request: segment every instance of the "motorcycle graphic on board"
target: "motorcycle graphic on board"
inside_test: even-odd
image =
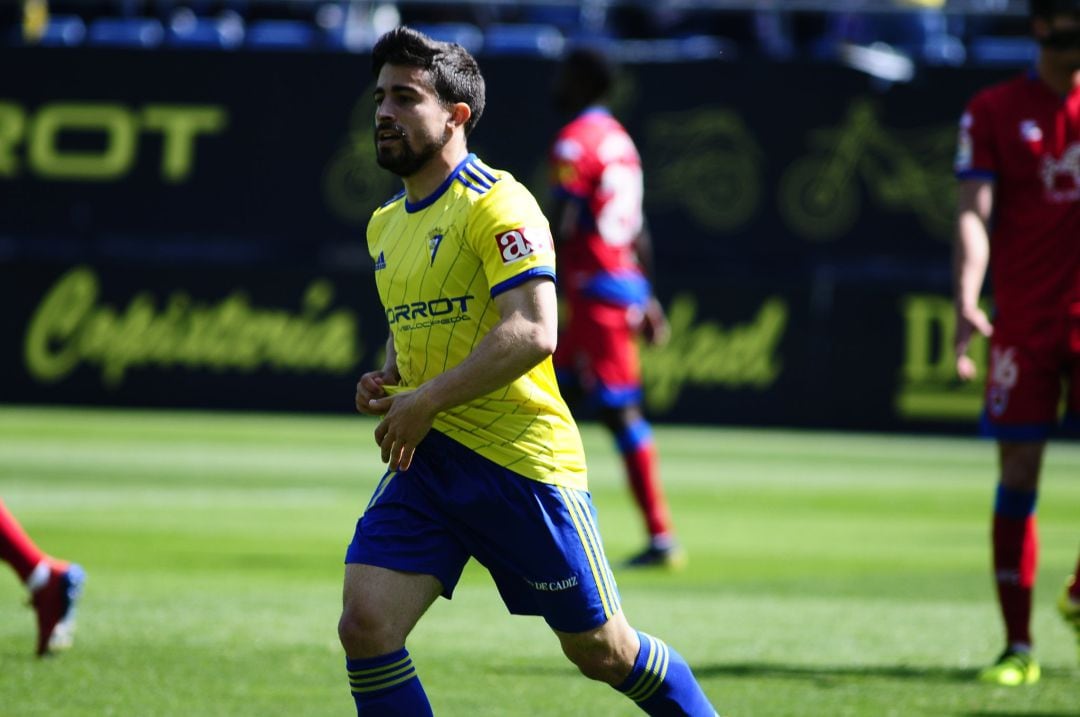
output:
[[[836,240],[852,229],[859,215],[864,194],[888,212],[914,214],[928,234],[937,240],[950,241],[955,207],[955,185],[952,172],[952,158],[955,148],[955,127],[935,127],[913,130],[893,131],[882,125],[876,107],[866,98],[852,101],[842,126],[814,131],[811,136],[814,153],[797,159],[788,166],[779,182],[777,197],[780,214],[789,228],[806,239],[817,242]]]

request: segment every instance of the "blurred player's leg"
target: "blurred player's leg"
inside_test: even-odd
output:
[[[1073,576],[1069,578],[1063,591],[1058,601],[1058,609],[1063,618],[1074,630],[1077,643],[1077,656],[1080,661],[1080,564],[1078,564],[1077,569]]]
[[[1030,630],[1031,605],[1038,551],[1037,523],[1035,514],[1036,492],[1016,491],[999,485],[993,524],[993,548],[995,576],[999,600],[1006,629],[1007,646],[1016,649],[1030,649],[1032,642]]]
[[[648,533],[653,538],[669,536],[671,531],[670,516],[658,477],[656,450],[650,425],[643,417],[621,429],[615,436],[635,498],[643,515]]]
[[[0,500],[0,558],[9,563],[27,587],[36,616],[38,631],[36,652],[39,656],[70,647],[73,641],[75,625],[75,605],[80,595],[85,578],[82,567],[46,556],[36,545]]]
[[[0,558],[11,565],[23,583],[29,579],[34,568],[40,564],[45,557],[44,553],[36,546],[31,538],[27,535],[13,515],[6,508],[2,500],[0,500]]]
[[[1076,602],[1080,602],[1080,562],[1079,560],[1072,577],[1068,580],[1067,587],[1067,593],[1071,600]]]
[[[636,409],[628,408],[621,412],[619,418],[609,422],[614,433],[618,449],[623,460],[627,478],[636,502],[644,519],[649,538],[649,544],[643,552],[630,559],[626,565],[630,567],[662,566],[667,567],[681,567],[685,562],[685,555],[675,541],[670,515],[659,476],[658,459],[650,425]]]
[[[579,369],[587,374],[583,382],[591,387],[593,401],[601,407],[601,418],[614,437],[623,462],[626,478],[644,521],[650,542],[643,551],[625,563],[624,567],[681,567],[685,562],[685,555],[675,542],[672,524],[660,476],[657,453],[650,425],[644,417],[641,406],[642,383],[636,324],[630,316],[633,312],[627,307],[591,302],[579,312],[579,319],[588,327],[577,332],[578,341],[587,359]]]
[[[1036,683],[1040,676],[1039,666],[1031,656],[1032,642],[1030,627],[1032,596],[1038,553],[1037,527],[1035,513],[1038,491],[1009,487],[1005,482],[1016,483],[1008,477],[1018,464],[1024,464],[1024,472],[1038,474],[1041,444],[1019,445],[1002,446],[1003,466],[1003,480],[996,493],[992,536],[993,544],[993,560],[998,598],[1006,630],[1006,648],[996,663],[979,673],[982,681],[1011,686]]]

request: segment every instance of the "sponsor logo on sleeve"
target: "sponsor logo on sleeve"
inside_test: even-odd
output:
[[[972,169],[973,159],[973,143],[971,133],[971,129],[973,122],[972,117],[970,113],[965,113],[961,118],[956,157],[954,163],[954,170],[958,172],[966,171]]]
[[[563,139],[556,143],[553,150],[553,154],[557,159],[568,162],[572,162],[576,161],[582,157],[584,153],[582,145],[575,140],[571,139]]]
[[[550,233],[546,228],[534,227],[520,227],[499,234],[495,237],[503,263],[508,264],[521,260],[530,255],[542,253],[549,253],[553,251],[552,239]]]

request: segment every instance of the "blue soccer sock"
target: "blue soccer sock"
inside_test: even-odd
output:
[[[638,632],[640,648],[630,675],[617,689],[635,702],[644,712],[654,717],[715,717],[716,712],[694,677],[688,664],[679,654],[657,638]]]
[[[358,717],[432,717],[432,709],[417,675],[407,650],[403,648],[397,652],[368,659],[355,659],[347,658],[346,662],[352,694],[356,705]]]

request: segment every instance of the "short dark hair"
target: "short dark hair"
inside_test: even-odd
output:
[[[1029,10],[1032,19],[1039,17],[1040,18],[1049,19],[1058,14],[1063,14],[1080,13],[1080,0],[1030,0]]]
[[[573,80],[586,103],[594,103],[606,97],[610,92],[616,80],[617,68],[613,60],[600,50],[590,47],[578,47],[567,53],[563,60],[564,69]]]
[[[448,106],[460,102],[467,104],[471,110],[471,115],[464,128],[466,136],[470,133],[482,115],[485,105],[485,83],[475,58],[459,44],[436,41],[424,34],[406,26],[400,26],[380,37],[372,51],[372,62],[373,74],[377,77],[382,68],[386,64],[420,68],[427,72],[433,88],[441,103]]]

